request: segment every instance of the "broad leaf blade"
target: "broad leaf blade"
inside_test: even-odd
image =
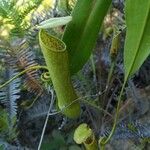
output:
[[[70,66],[71,74],[73,74],[79,71],[83,66],[86,62],[90,56],[92,50],[96,42],[97,37],[103,20],[106,14],[111,3],[111,0],[78,0],[72,14],[73,19],[72,20],[67,26],[63,37],[63,41],[64,41],[67,47],[68,53],[69,51]]]
[[[72,17],[71,16],[67,16],[65,17],[61,17],[51,18],[40,23],[38,27],[37,25],[37,28],[42,29],[52,28],[60,26],[65,25],[71,21],[72,19]]]
[[[125,42],[124,55],[125,76],[125,79],[128,79],[128,77],[134,74],[141,66],[150,53],[150,9],[150,0],[138,0],[134,1],[130,0],[126,0],[126,8],[125,6],[126,18],[127,30]]]

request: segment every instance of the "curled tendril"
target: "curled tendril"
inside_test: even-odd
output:
[[[41,80],[44,82],[51,82],[51,80],[50,73],[48,72],[44,72],[46,73],[42,73],[41,76]]]

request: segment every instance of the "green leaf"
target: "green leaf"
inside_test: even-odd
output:
[[[43,141],[42,145],[41,150],[60,150],[61,148],[65,148],[66,147],[66,143],[64,138],[62,134],[58,131],[57,130],[53,130],[52,135],[52,137],[48,137],[47,139]]]
[[[150,53],[150,0],[126,0],[125,14],[126,18],[127,30],[125,42],[124,53],[124,57],[125,75],[125,80],[127,80],[129,76],[133,75],[141,66]]]
[[[69,147],[69,150],[82,150],[79,146],[75,145],[73,145]]]
[[[64,41],[67,47],[67,49],[69,53],[70,65],[70,69],[72,74],[78,72],[83,66],[89,58],[92,50],[96,42],[97,37],[102,23],[105,16],[111,3],[111,0],[78,0],[72,14],[73,19],[72,20],[67,26],[63,37],[63,41]]]
[[[0,150],[5,150],[4,145],[2,144],[0,144]]]
[[[60,26],[65,25],[71,21],[72,19],[72,17],[71,16],[68,16],[64,17],[58,17],[49,19],[44,21],[39,24],[39,26],[37,26],[37,28],[42,29],[52,28]]]

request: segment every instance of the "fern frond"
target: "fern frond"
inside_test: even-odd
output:
[[[20,15],[25,18],[30,12],[36,8],[38,8],[41,4],[43,0],[32,0],[34,1],[29,1],[26,3],[21,4],[24,5],[23,9]]]
[[[119,124],[118,125],[115,132],[113,137],[112,140],[127,139],[141,139],[150,138],[150,125],[148,124],[144,124],[144,125],[138,121],[135,121],[130,123],[124,122],[122,122]],[[107,128],[103,134],[103,136],[106,136],[106,138],[109,134],[111,130],[110,128]]]
[[[10,35],[13,36],[20,36],[20,37],[24,36],[25,32],[29,29],[30,25],[30,23],[31,17],[29,16],[33,11],[34,10],[39,7],[43,0],[35,0],[26,2],[26,0],[21,6],[17,6],[17,1],[15,0],[9,0],[11,1],[5,0],[1,0],[0,3],[0,16],[3,17],[1,18],[6,20],[4,22],[2,21],[1,27],[6,25],[7,24],[12,25],[13,27],[10,31]],[[20,11],[20,7],[22,8]],[[25,18],[28,17],[28,19]]]
[[[39,75],[37,71],[35,70],[30,70],[32,71],[28,71],[25,75],[25,85],[29,91],[34,93],[37,94],[42,94],[43,90],[43,86],[42,88],[41,84],[38,79],[39,79]],[[35,62],[35,58],[33,53],[29,48],[27,49],[23,49],[19,51],[19,53],[18,57],[19,63],[23,69],[25,69],[32,66],[36,66],[39,65]]]
[[[17,1],[18,0],[1,0],[0,3],[0,16],[2,16],[4,18],[9,18],[9,12],[12,11],[14,6]]]
[[[0,138],[0,149],[2,150],[30,150],[27,148],[19,145],[15,145],[15,146],[5,141],[3,141],[5,140]],[[1,149],[1,148],[2,148],[3,149]]]
[[[29,47],[29,46],[25,40],[19,43],[17,47],[14,47],[9,53],[10,57],[11,55],[11,59],[8,63],[11,65],[12,64],[16,66],[19,70],[24,70],[32,66],[36,66],[39,64],[37,63],[36,63],[34,54]],[[40,96],[42,94],[43,90],[43,88],[39,80],[40,77],[39,76],[38,72],[35,70],[30,70],[23,76],[24,80],[24,85],[27,89],[29,91],[35,94]],[[13,61],[14,63],[11,62]]]
[[[0,90],[0,100],[1,100],[0,102],[5,106],[10,118],[11,121],[16,115],[17,113],[17,100],[19,99],[20,95],[19,96],[20,91],[20,87],[19,89],[20,84],[20,80],[19,78],[11,82],[8,86],[3,88],[1,92]],[[13,69],[8,68],[10,69],[6,69],[5,77],[8,79],[9,79],[13,76],[17,74],[17,71]]]
[[[17,136],[17,129],[16,125],[17,113],[18,108],[17,105],[17,101],[20,97],[20,80],[19,78],[16,80],[12,81],[9,85],[5,87],[0,90],[0,103],[3,104],[4,109],[3,110],[5,117],[3,117],[3,123],[4,121],[7,126],[5,126],[5,128],[4,133],[1,133],[1,136],[7,141],[12,141],[16,140]],[[5,71],[5,76],[6,80],[9,80],[13,76],[17,74],[17,70],[15,68],[11,68],[8,66]],[[0,116],[0,119],[2,119],[2,116]]]
[[[39,104],[35,104],[37,105],[31,109],[30,108],[27,112],[27,119],[25,120],[30,121],[37,119],[41,117],[45,117],[47,113],[48,109],[48,105],[44,103],[37,103]]]
[[[49,108],[49,106],[50,102],[52,106],[54,105],[55,101],[55,96],[54,99],[50,99],[51,95],[52,96],[49,92],[48,90],[42,97],[41,95],[41,99],[37,102],[35,106],[33,106],[31,110],[30,108],[26,113],[27,113],[27,116],[26,120],[29,121],[41,118],[46,116],[47,113]],[[57,110],[55,110],[52,108],[51,112],[55,111]],[[43,102],[44,100],[44,104]]]

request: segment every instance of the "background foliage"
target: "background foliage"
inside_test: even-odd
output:
[[[50,80],[48,85],[40,79],[44,70],[36,71],[28,71],[26,74],[15,80],[5,87],[0,89],[0,149],[37,149],[40,139],[45,119],[50,103],[53,104],[51,110],[43,142],[41,149],[46,150],[79,150],[84,148],[81,146],[77,146],[73,140],[73,133],[75,128],[81,123],[86,122],[93,129],[97,139],[102,135],[107,137],[110,132],[113,117],[115,113],[115,107],[117,103],[118,92],[121,88],[124,76],[123,65],[123,48],[125,36],[125,27],[124,2],[119,0],[114,0],[112,5],[104,21],[102,29],[98,36],[97,43],[89,60],[80,72],[72,77],[74,86],[78,94],[81,98],[80,102],[82,107],[82,115],[79,119],[71,120],[64,117],[57,109],[56,98],[54,93],[54,100],[52,96],[53,87]],[[57,1],[35,0],[28,0],[24,1],[20,0],[1,0],[0,4],[0,82],[1,84],[8,80],[15,75],[25,69],[31,66],[41,65],[45,64],[38,42],[38,31],[36,27],[41,21],[54,17],[65,16],[70,15],[76,0],[61,0]],[[150,125],[149,119],[150,111],[149,107],[150,91],[150,59],[148,57],[143,66],[128,82],[123,93],[123,102],[121,103],[119,123],[111,142],[107,146],[108,149],[122,149],[121,145],[126,145],[125,149],[149,149]],[[110,52],[111,42],[113,35],[112,28],[115,28],[120,37],[119,41],[120,45],[117,52]],[[64,26],[48,30],[49,33],[61,38],[64,31]],[[113,73],[109,77],[111,68]],[[115,61],[112,59],[115,55]]]

